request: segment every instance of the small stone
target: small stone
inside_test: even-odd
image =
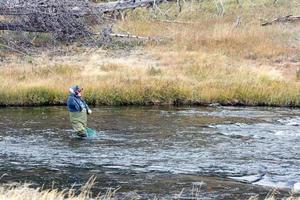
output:
[[[296,182],[298,183],[295,183],[292,189],[292,192],[295,194],[300,194],[300,182]]]
[[[208,105],[210,106],[208,107],[217,107],[221,105],[218,103],[212,103]]]

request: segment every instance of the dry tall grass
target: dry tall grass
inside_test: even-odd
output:
[[[106,56],[107,52],[103,50],[98,50],[91,52],[83,51],[75,55],[50,57],[45,55],[24,60],[16,58],[1,64],[0,73],[0,105],[20,105],[63,104],[66,98],[68,87],[74,84],[81,84],[85,89],[85,96],[89,103],[99,105],[124,105],[133,104],[137,105],[160,104],[205,104],[217,102],[226,105],[257,105],[300,106],[300,89],[296,74],[296,68],[300,64],[299,43],[297,39],[300,27],[298,24],[278,24],[267,27],[260,27],[260,19],[271,19],[280,15],[300,13],[300,8],[297,1],[280,1],[273,6],[273,1],[264,0],[242,1],[242,5],[238,5],[232,0],[224,1],[225,12],[223,16],[218,15],[217,8],[211,1],[200,1],[203,3],[195,3],[186,2],[181,13],[176,12],[176,4],[163,5],[160,10],[152,11],[141,9],[137,9],[128,13],[127,18],[116,25],[118,29],[128,31],[138,35],[157,36],[167,38],[163,44],[158,45],[150,44],[132,52],[113,56]],[[170,24],[170,18],[178,22]],[[241,19],[239,25],[235,24],[237,19]]]
[[[91,192],[91,188],[93,184],[94,179],[91,180],[83,187],[78,191],[73,190],[75,189],[65,190],[61,191],[57,189],[53,189],[47,190],[39,188],[33,188],[29,186],[31,185],[25,184],[19,184],[12,186],[0,186],[0,200],[103,200],[118,199],[114,198],[116,191],[109,190],[104,194],[100,194],[96,195]],[[201,191],[197,191],[197,193],[192,193],[190,197],[182,197],[179,195],[174,196],[174,199],[201,199]],[[263,200],[274,200],[278,199],[276,190],[269,193]],[[300,200],[299,195],[291,194],[291,196],[283,199],[287,200]],[[263,199],[263,197],[256,195],[248,199],[253,200]]]
[[[151,61],[147,58],[141,58],[137,61],[137,53],[124,59],[115,59],[103,57],[100,52],[86,55],[66,57],[59,61],[50,61],[45,58],[45,62],[41,59],[38,66],[30,65],[14,64],[1,69],[0,79],[2,83],[0,87],[0,104],[7,105],[64,104],[69,86],[76,83],[84,86],[84,95],[89,103],[98,105],[149,104],[167,104],[180,103],[191,104],[196,103],[203,104],[215,102],[226,104],[269,105],[300,105],[299,87],[297,83],[284,81],[279,72],[267,66],[251,67],[246,63],[233,64],[226,56],[221,57],[217,55],[213,56],[202,52],[169,52],[158,55],[152,54],[153,57],[160,56],[159,61]]]
[[[102,195],[100,194],[92,194],[91,189],[95,182],[95,178],[91,178],[79,191],[73,189],[60,191],[56,189],[47,190],[39,188],[32,188],[27,184],[19,184],[11,186],[0,186],[0,200],[67,200],[92,200],[90,199],[97,200],[105,200],[112,199],[116,191],[109,191]]]
[[[275,190],[270,191],[268,195],[263,199],[266,200],[275,200],[280,198],[278,198],[279,194],[278,196],[278,192],[275,188]],[[280,199],[289,200],[300,200],[299,192],[298,194],[294,194],[292,191],[290,197],[282,198]],[[249,200],[257,200],[261,199],[259,195],[255,195],[257,196],[250,197]]]

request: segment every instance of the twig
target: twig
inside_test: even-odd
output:
[[[177,0],[178,13],[179,11],[179,14],[182,10],[181,0]]]
[[[241,23],[241,18],[242,17],[238,16],[234,25],[234,28],[236,28],[240,27]]]

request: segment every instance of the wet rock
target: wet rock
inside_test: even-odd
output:
[[[218,103],[212,103],[208,105],[210,106],[208,107],[217,107],[222,106]]]
[[[300,182],[296,183],[295,183],[292,189],[292,192],[295,194],[300,194]]]

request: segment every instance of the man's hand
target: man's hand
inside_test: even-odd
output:
[[[91,114],[92,112],[91,108],[90,110],[89,108],[87,111],[87,114]]]

